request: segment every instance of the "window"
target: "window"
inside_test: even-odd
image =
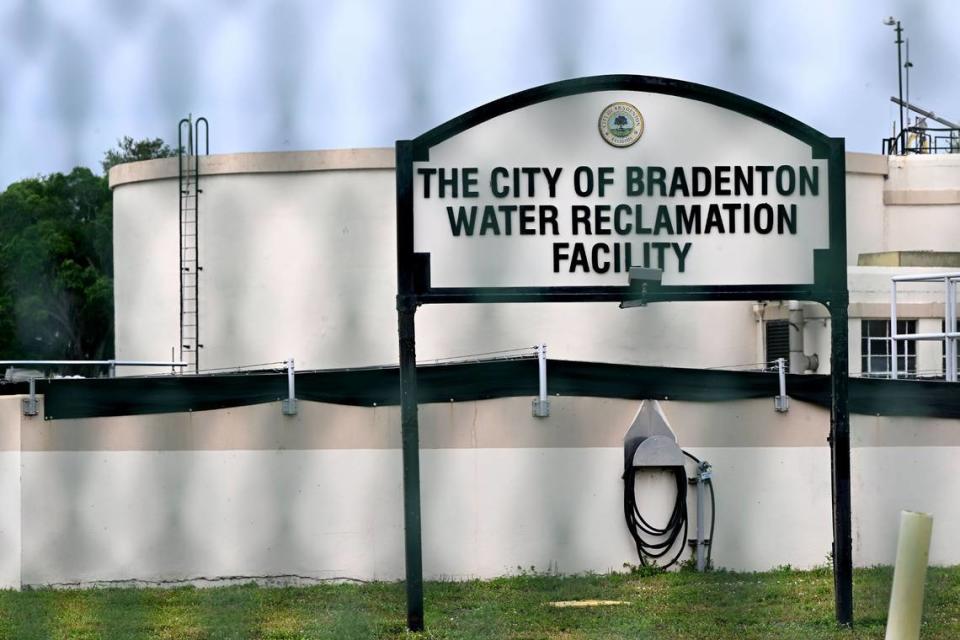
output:
[[[862,375],[868,377],[890,377],[891,365],[891,345],[889,329],[890,320],[861,320],[861,367]],[[916,359],[916,341],[901,340],[897,346],[897,366],[898,376],[915,377],[917,368]],[[917,333],[917,320],[897,320],[897,334]]]
[[[789,364],[789,322],[786,320],[775,320],[766,322],[766,334],[765,339],[766,345],[766,361],[768,367],[772,367],[774,362],[779,358],[784,358],[787,364]]]

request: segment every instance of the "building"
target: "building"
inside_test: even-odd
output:
[[[309,369],[372,366],[396,363],[396,233],[394,155],[392,148],[284,153],[229,154],[199,157],[199,253],[202,266],[199,295],[200,369],[222,369],[295,358],[299,367]],[[552,358],[698,368],[761,368],[787,353],[789,300],[755,302],[671,303],[627,311],[608,304],[547,304],[427,307],[421,310],[418,355],[422,361],[548,344]],[[960,269],[960,190],[960,154],[885,156],[848,152],[846,159],[847,231],[850,304],[850,373],[885,376],[889,370],[890,277],[897,274],[940,273]],[[180,353],[180,296],[178,240],[178,160],[174,158],[120,165],[109,174],[115,202],[116,358],[154,361]],[[945,286],[937,283],[900,284],[900,332],[942,332]],[[829,314],[817,303],[801,303],[804,350],[817,358],[816,373],[829,372]],[[943,376],[944,345],[941,341],[906,341],[900,371],[928,377]]]

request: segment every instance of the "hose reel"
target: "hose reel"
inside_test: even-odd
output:
[[[624,438],[624,515],[629,532],[634,541],[641,564],[668,567],[677,562],[688,542],[694,547],[698,571],[709,565],[709,553],[715,521],[714,508],[715,503],[709,464],[682,450],[658,402],[648,400],[642,402],[639,410]],[[677,495],[667,524],[662,527],[652,524],[641,512],[636,493],[636,478],[638,471],[658,469],[672,472],[675,478]],[[697,485],[697,537],[688,541],[687,488],[689,483]],[[704,538],[703,524],[704,488],[709,486],[711,498],[711,522],[709,538]],[[688,480],[685,457],[697,463],[696,477]],[[669,557],[667,564],[660,564],[661,559]]]

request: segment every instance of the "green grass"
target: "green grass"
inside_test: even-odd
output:
[[[833,622],[832,575],[827,569],[803,572],[786,569],[757,574],[717,572],[702,575],[690,572],[567,577],[533,575],[460,583],[428,583],[426,587],[426,633],[406,634],[403,583],[329,584],[304,588],[262,588],[252,585],[218,588],[128,589],[0,591],[0,639],[170,639],[432,638],[455,639],[699,639],[853,639],[882,638],[892,575],[889,567],[855,571],[855,629],[839,629]],[[960,639],[960,567],[931,569],[928,574],[923,639]],[[621,600],[625,605],[560,609],[549,606],[552,601],[583,599]]]

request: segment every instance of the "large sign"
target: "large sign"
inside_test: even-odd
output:
[[[407,198],[399,200],[399,224],[412,227],[412,246],[400,246],[401,258],[418,271],[418,293],[437,294],[473,291],[506,298],[520,290],[606,292],[626,286],[631,265],[661,269],[664,287],[742,289],[829,288],[818,274],[818,262],[843,266],[843,155],[833,150],[832,140],[781,113],[739,97],[697,85],[649,78],[611,76],[561,83],[518,94],[473,111],[414,140],[410,157],[398,156],[398,178],[406,181]]]
[[[556,83],[521,92],[470,111],[410,141],[397,141],[397,205],[398,309],[408,620],[410,630],[423,629],[415,311],[419,305],[432,303],[621,301],[630,307],[647,301],[799,299],[823,302],[831,312],[831,426],[835,597],[838,623],[852,622],[852,548],[850,503],[847,324],[844,144],[760,103],[716,89],[673,80],[639,76],[600,76]],[[632,266],[661,270],[661,281],[627,285]]]

